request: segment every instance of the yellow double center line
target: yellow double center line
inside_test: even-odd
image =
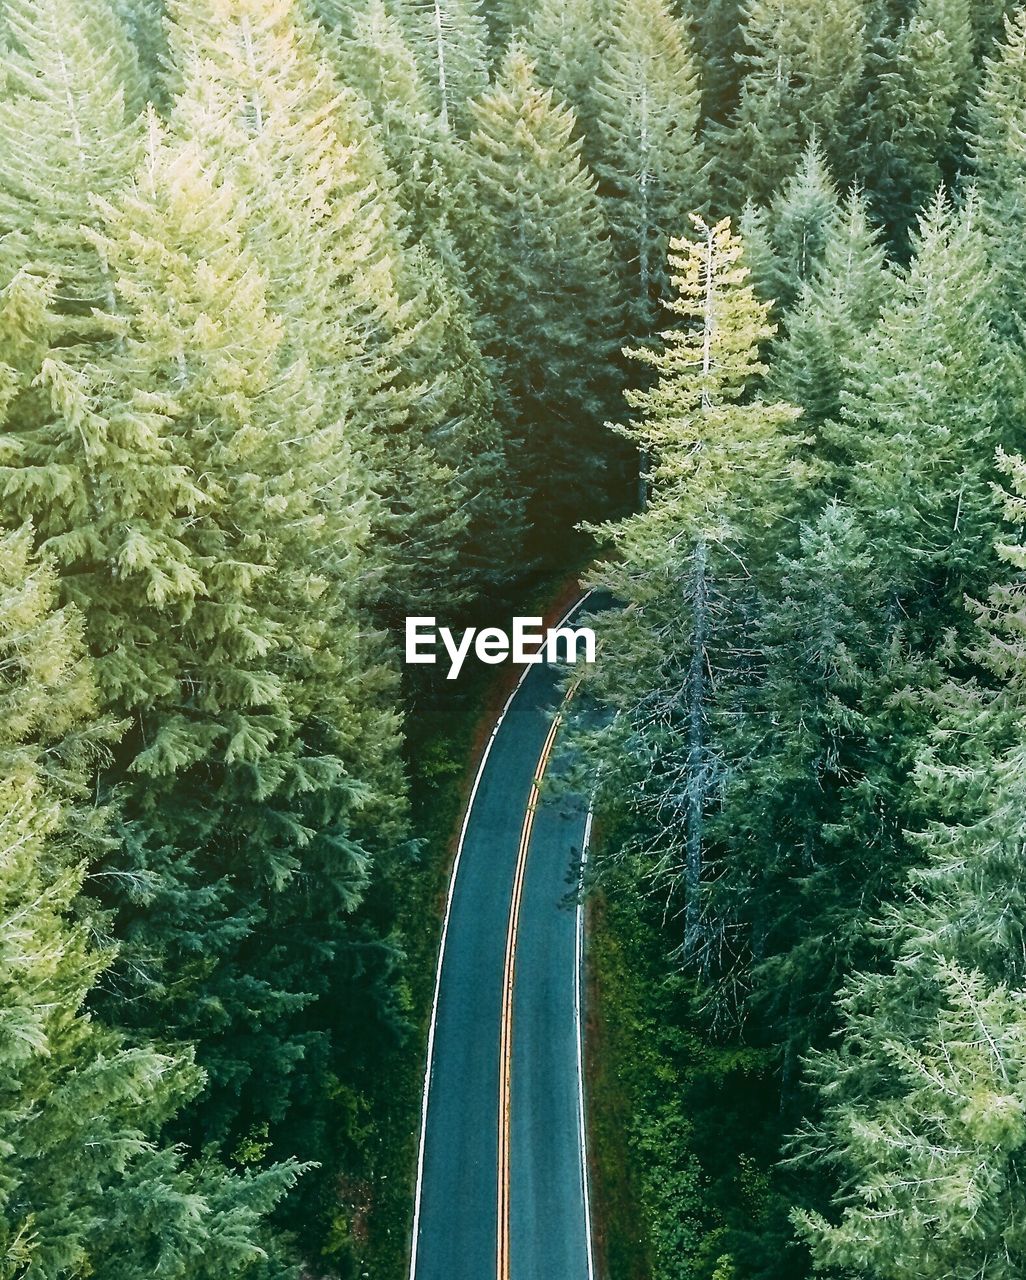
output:
[[[562,718],[561,711],[553,719],[536,768],[520,838],[511,901],[505,954],[500,1031],[500,1052],[498,1132],[497,1280],[510,1280],[510,1100],[511,1086],[513,995],[518,928],[528,854],[540,789]],[[564,705],[571,699],[576,689],[576,681],[566,694]]]

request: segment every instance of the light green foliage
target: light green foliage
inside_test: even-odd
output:
[[[0,285],[7,286],[23,268],[40,278],[54,274],[56,308],[64,318],[63,329],[69,341],[97,336],[90,308],[110,301],[111,285],[103,264],[80,230],[97,220],[89,196],[110,194],[126,181],[139,153],[142,135],[136,116],[143,93],[136,60],[125,32],[104,0],[12,0],[3,6],[2,21],[8,47],[5,57],[6,86],[0,108],[0,225]]]
[[[846,184],[853,176],[850,146],[862,89],[864,16],[861,0],[751,0],[745,13],[744,46],[740,56],[744,74],[737,111],[729,127],[719,130],[712,160],[717,207],[725,201],[732,209],[740,209],[746,197],[767,205],[778,189],[783,176],[791,172],[811,138],[816,138],[837,178]]]
[[[998,687],[990,694],[971,684],[953,685],[938,704],[936,729],[919,767],[920,792],[936,818],[915,837],[926,862],[910,878],[907,897],[884,922],[884,937],[892,962],[880,971],[858,974],[847,984],[840,1005],[845,1035],[842,1044],[813,1063],[823,1115],[805,1127],[799,1143],[803,1162],[823,1164],[838,1181],[844,1212],[833,1222],[811,1212],[796,1219],[821,1265],[867,1267],[886,1280],[917,1280],[945,1275],[1012,1280],[1026,1263],[1026,1225],[1019,1191],[1026,1157],[1026,1009],[1024,951],[1026,916],[1020,864],[1026,759],[1023,748],[1023,587],[1019,577],[976,609],[983,631],[974,657]],[[1026,471],[1018,458],[1005,461],[1015,489],[1005,508],[1015,525],[1022,526]],[[1005,558],[1022,571],[1022,547],[1006,547]]]
[[[580,141],[574,138],[575,118],[536,78],[533,64],[519,46],[512,47],[496,85],[472,106],[474,127],[469,146],[479,205],[479,241],[475,248],[474,286],[489,326],[485,349],[498,362],[514,401],[518,457],[526,483],[538,489],[542,480],[547,501],[578,514],[584,489],[594,474],[602,363],[611,346],[613,291],[606,231],[594,179],[582,162]],[[534,513],[539,521],[552,519],[545,511]]]
[[[661,0],[619,0],[609,27],[601,74],[592,86],[597,118],[595,170],[599,178],[616,250],[626,310],[624,329],[636,338],[649,335],[661,317],[660,302],[668,296],[667,256],[670,238],[683,234],[690,216],[703,205],[702,146],[697,136],[700,102],[697,65],[686,29]]]
[[[707,808],[719,782],[721,760],[708,728],[712,709],[736,659],[740,596],[771,560],[780,521],[794,509],[802,471],[798,461],[797,408],[750,397],[750,386],[764,371],[758,352],[773,331],[741,265],[742,246],[726,221],[712,227],[695,218],[696,239],[672,241],[671,267],[677,295],[669,305],[679,324],[665,334],[663,348],[634,353],[657,374],[653,387],[627,394],[636,418],[623,430],[640,450],[650,489],[644,513],[604,529],[617,554],[597,571],[596,578],[622,605],[604,626],[604,657],[592,680],[597,694],[620,713],[609,732],[618,745],[614,787],[623,787],[622,769],[640,768],[647,781],[633,792],[631,803],[643,818],[648,852],[660,880],[667,879],[684,901],[684,955],[707,965],[716,945],[715,929],[704,910]]]
[[[760,346],[774,333],[767,320],[768,305],[757,301],[741,261],[743,248],[727,220],[711,227],[695,217],[696,238],[672,241],[670,263],[675,295],[668,308],[679,323],[665,334],[662,350],[636,352],[639,361],[654,368],[658,379],[649,390],[628,392],[626,400],[637,416],[624,431],[651,457],[651,507],[639,520],[618,527],[633,539],[633,530],[676,528],[685,541],[751,541],[774,524],[793,502],[795,433],[789,428],[800,413],[790,405],[745,400],[745,391],[765,370],[759,359]]]
[[[371,109],[378,137],[393,172],[400,176],[394,192],[407,241],[419,249],[407,252],[407,273],[418,294],[411,320],[417,336],[405,353],[405,363],[414,380],[427,388],[424,408],[433,425],[431,441],[434,452],[451,468],[468,522],[452,574],[450,604],[457,598],[459,585],[473,590],[507,575],[523,522],[519,502],[509,478],[498,390],[481,353],[463,249],[475,202],[465,149],[430,109],[425,84],[397,20],[389,15],[381,0],[372,0],[352,18],[352,38],[339,43],[337,57],[342,82],[358,91]],[[437,553],[443,560],[452,555],[452,530],[440,525]]]
[[[367,460],[370,490],[384,500],[372,514],[372,552],[381,575],[383,609],[390,618],[409,608],[422,611],[437,602],[466,524],[459,485],[433,449],[432,433],[438,425],[430,394],[414,377],[416,282],[404,259],[404,237],[387,164],[356,94],[336,82],[314,23],[304,21],[289,0],[221,0],[213,6],[178,0],[171,6],[179,92],[172,117],[177,133],[198,142],[247,196],[249,240],[268,279],[270,305],[286,322],[286,333],[322,384],[327,416],[345,424],[348,441]]]

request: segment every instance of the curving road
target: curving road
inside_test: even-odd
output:
[[[580,975],[582,934],[580,909],[570,900],[590,830],[586,806],[578,800],[538,795],[537,780],[546,772],[558,727],[558,667],[529,666],[494,728],[472,791],[453,869],[439,959],[425,1086],[409,1280],[591,1280],[593,1272],[581,1081]]]

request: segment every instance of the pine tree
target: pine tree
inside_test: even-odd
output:
[[[1017,230],[1026,211],[1026,181],[1023,176],[1024,134],[1026,123],[1026,9],[1021,8],[1005,23],[1005,40],[984,63],[983,83],[971,113],[970,153],[975,170],[984,225],[992,258],[1000,273],[1004,299],[1012,317],[1026,316],[1026,297],[1023,292],[1023,266],[1022,239]],[[1017,323],[999,315],[998,320],[1015,333]]]
[[[737,103],[741,72],[738,56],[743,32],[742,0],[695,0],[691,7],[696,41],[700,59],[703,100],[702,112],[704,121],[725,124],[733,113]]]
[[[919,0],[909,20],[879,42],[873,57],[874,82],[865,107],[865,139],[860,148],[859,167],[877,215],[889,229],[893,244],[904,251],[906,239],[920,212],[942,181],[952,181],[959,161],[958,130],[973,85],[972,36],[969,0]]]
[[[981,574],[993,576],[990,550],[998,516],[991,491],[994,451],[1001,442],[1009,443],[1020,411],[1021,383],[1011,351],[994,326],[995,273],[988,263],[974,198],[957,213],[940,194],[922,220],[914,242],[914,261],[895,281],[893,296],[852,357],[841,422],[827,440],[841,450],[842,467],[851,475],[850,500],[861,511],[896,597],[906,609],[938,622],[937,609],[946,616]]]
[[[13,0],[4,7],[6,89],[0,107],[0,218],[0,285],[7,285],[26,264],[40,276],[56,272],[60,285],[53,298],[63,317],[68,344],[98,338],[90,308],[110,301],[111,285],[103,264],[80,230],[97,222],[89,197],[110,195],[126,183],[139,155],[142,135],[136,114],[144,93],[137,62],[124,30],[104,0]]]
[[[432,400],[434,388],[421,386],[406,365],[415,340],[413,311],[418,302],[404,259],[403,233],[390,173],[355,93],[336,84],[315,23],[305,21],[289,0],[225,0],[213,8],[193,0],[174,0],[172,42],[178,62],[174,127],[182,137],[196,140],[247,197],[251,218],[248,236],[269,282],[271,307],[287,321],[287,335],[325,384],[326,413],[348,424],[349,440],[368,459],[372,489],[384,499],[374,518],[372,545],[378,553],[382,616],[391,621],[407,612],[435,611],[453,584],[450,576],[466,524],[461,488],[433,448],[438,423]]]
[[[752,383],[764,373],[758,350],[772,334],[767,305],[757,300],[741,264],[742,246],[726,221],[712,228],[695,216],[696,239],[672,241],[671,265],[677,296],[669,305],[681,326],[667,333],[662,351],[638,350],[637,359],[656,370],[655,386],[627,394],[637,417],[624,431],[642,452],[651,489],[645,512],[606,529],[618,556],[601,567],[595,578],[624,606],[604,625],[604,652],[593,682],[597,695],[620,712],[611,731],[617,743],[609,758],[615,786],[623,787],[620,762],[638,761],[646,782],[633,793],[654,859],[684,901],[684,953],[690,959],[710,956],[714,933],[704,918],[707,808],[718,784],[717,745],[708,733],[715,688],[730,680],[728,638],[738,623],[738,580],[744,596],[759,564],[769,564],[778,522],[795,507],[797,437],[792,429],[799,410],[744,397]]]
[[[584,141],[586,155],[590,160],[593,152],[596,105],[594,98],[595,81],[605,62],[601,46],[605,44],[605,29],[611,6],[610,0],[535,0],[529,22],[524,26],[520,39],[523,50],[534,63],[539,81],[548,87],[574,111],[579,135]]]
[[[416,335],[405,360],[413,379],[429,388],[430,413],[437,423],[431,439],[435,452],[451,470],[462,491],[467,524],[450,581],[451,603],[458,603],[460,584],[473,594],[510,576],[522,533],[521,500],[511,490],[498,391],[479,347],[479,319],[470,293],[463,251],[465,224],[473,218],[473,189],[464,148],[430,109],[429,96],[398,19],[390,16],[381,0],[372,0],[352,17],[352,36],[338,45],[337,62],[342,82],[359,93],[368,105],[391,172],[400,175],[395,194],[406,243],[406,274],[416,283],[417,307],[411,318]],[[442,545],[438,553],[444,557],[453,549]]]
[[[797,299],[782,321],[786,331],[773,353],[767,382],[774,395],[804,408],[803,424],[811,431],[841,416],[841,395],[847,379],[845,362],[854,356],[862,337],[876,322],[889,290],[879,232],[869,221],[866,198],[855,191],[847,199],[840,218],[830,226],[816,264],[802,284]]]
[[[110,878],[125,948],[110,1017],[200,1038],[200,1059],[211,1076],[205,1102],[207,1139],[222,1135],[241,1107],[277,1120],[287,1108],[295,1071],[310,1035],[290,1025],[314,995],[312,977],[328,968],[340,939],[338,920],[358,902],[367,878],[365,840],[394,838],[399,779],[390,676],[374,634],[360,618],[359,563],[368,523],[358,467],[305,362],[289,360],[282,327],[268,309],[266,285],[244,247],[241,205],[232,189],[206,178],[199,148],[168,149],[154,124],[137,191],[102,207],[106,225],[91,237],[113,278],[118,304],[105,320],[120,339],[104,362],[52,378],[53,420],[40,428],[14,414],[8,425],[3,476],[9,509],[37,519],[40,538],[61,569],[65,593],[82,609],[105,703],[132,723],[117,760],[127,793],[122,847],[113,854]],[[299,920],[301,940],[285,941]]]
[[[105,1274],[120,1280],[141,1280],[156,1270],[178,1278],[261,1274],[285,1278],[298,1273],[281,1260],[267,1261],[267,1249],[276,1252],[263,1219],[294,1181],[297,1170],[284,1165],[245,1176],[229,1175],[211,1159],[186,1167],[178,1150],[158,1139],[161,1128],[203,1081],[189,1054],[161,1052],[146,1044],[129,1045],[82,1010],[111,956],[93,945],[100,922],[81,909],[81,888],[88,867],[110,842],[107,813],[94,803],[91,782],[114,737],[111,726],[97,719],[95,692],[76,613],[56,606],[56,574],[31,556],[32,530],[27,527],[0,537],[0,1054],[0,1148],[5,1152],[0,1180],[0,1252],[4,1276],[31,1275],[47,1280]]]
[[[538,84],[532,64],[517,44],[510,51],[496,86],[472,106],[475,128],[469,144],[479,203],[480,229],[472,284],[491,328],[485,352],[498,361],[512,396],[522,480],[536,495],[535,522],[545,524],[580,515],[594,475],[599,449],[597,425],[602,409],[598,373],[610,346],[613,291],[606,233],[594,179],[581,161],[573,114]]]
[[[791,307],[804,283],[810,279],[820,262],[826,245],[835,229],[840,215],[838,195],[820,149],[814,139],[807,147],[796,171],[775,197],[761,226],[749,215],[750,224],[754,221],[756,255],[753,265],[761,295],[772,300],[779,311]],[[768,254],[758,244],[760,230],[765,238]]]
[[[737,112],[730,127],[716,131],[718,149],[713,155],[715,190],[724,192],[732,208],[740,209],[746,197],[767,205],[777,191],[782,175],[792,172],[809,141],[815,137],[836,177],[844,184],[852,179],[850,145],[862,87],[864,57],[862,0],[844,0],[826,5],[808,0],[752,0],[747,10],[741,61],[745,72]]]
[[[718,872],[710,889],[710,915],[722,921],[729,940],[718,977],[718,1001],[729,1009],[740,1001],[748,1041],[772,1046],[778,1059],[781,1109],[793,1117],[802,1057],[812,1045],[823,1046],[836,1023],[831,1000],[842,975],[871,960],[871,922],[880,904],[893,896],[911,859],[900,825],[907,812],[908,781],[928,718],[922,708],[915,714],[896,690],[932,679],[932,665],[910,653],[900,626],[891,617],[886,581],[856,512],[830,501],[800,531],[799,544],[781,558],[771,590],[763,592],[745,630],[748,673],[716,724],[718,747],[725,761],[719,804],[708,825]]]
[[[1019,1191],[1026,1158],[1024,1111],[1026,1004],[1024,1000],[1026,915],[1021,873],[1021,837],[1026,767],[1022,729],[1024,687],[1022,546],[1002,548],[1019,573],[1011,585],[996,589],[976,611],[983,631],[972,657],[993,689],[954,682],[935,709],[936,730],[922,757],[917,780],[934,820],[913,834],[925,863],[910,876],[907,897],[886,919],[882,932],[890,962],[878,972],[861,972],[847,983],[839,1002],[845,1040],[812,1064],[823,1113],[805,1126],[800,1138],[801,1159],[826,1171],[835,1185],[836,1220],[809,1212],[796,1217],[820,1267],[869,1266],[880,1278],[937,1280],[946,1275],[1012,1280],[1026,1263],[1026,1228]],[[1007,459],[1015,491],[1005,507],[1015,526],[1023,526],[1026,472],[1021,459]]]
[[[686,29],[661,0],[620,0],[609,30],[601,75],[592,87],[597,106],[596,167],[618,258],[627,313],[625,331],[637,338],[651,334],[660,312],[659,303],[669,295],[666,265],[669,239],[687,227],[689,215],[703,204],[701,144],[697,136],[700,102],[697,70]]]
[[[489,63],[487,27],[481,12],[481,0],[402,0],[400,10],[405,16],[413,49],[433,98],[442,126],[464,132],[468,122],[467,103],[484,91],[487,84]]]

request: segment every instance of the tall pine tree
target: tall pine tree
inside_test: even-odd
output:
[[[697,134],[701,101],[697,67],[686,29],[661,0],[620,0],[609,28],[601,73],[592,89],[597,106],[596,171],[599,178],[616,251],[626,311],[625,331],[637,339],[651,333],[661,315],[660,303],[668,296],[667,260],[669,239],[681,235],[690,215],[703,205],[702,150]]]
[[[611,346],[613,289],[607,235],[594,179],[582,162],[573,113],[537,82],[533,64],[517,44],[509,52],[495,87],[471,106],[476,126],[469,142],[480,212],[472,284],[490,326],[485,349],[498,362],[513,399],[515,436],[512,448],[523,483],[535,494],[533,519],[543,529],[586,514],[601,457],[602,363]]]
[[[139,1280],[158,1271],[170,1277],[295,1276],[298,1272],[280,1256],[264,1220],[295,1179],[297,1169],[282,1165],[243,1175],[229,1174],[209,1156],[193,1165],[160,1136],[161,1129],[203,1084],[189,1053],[125,1041],[84,1010],[112,957],[94,942],[103,925],[81,899],[83,879],[111,841],[108,812],[97,806],[92,782],[115,736],[110,725],[97,718],[95,690],[76,613],[57,606],[57,575],[31,554],[32,530],[0,534],[0,1055],[4,1066],[0,1088],[0,1253],[3,1275],[76,1280],[102,1273],[118,1280]]]

